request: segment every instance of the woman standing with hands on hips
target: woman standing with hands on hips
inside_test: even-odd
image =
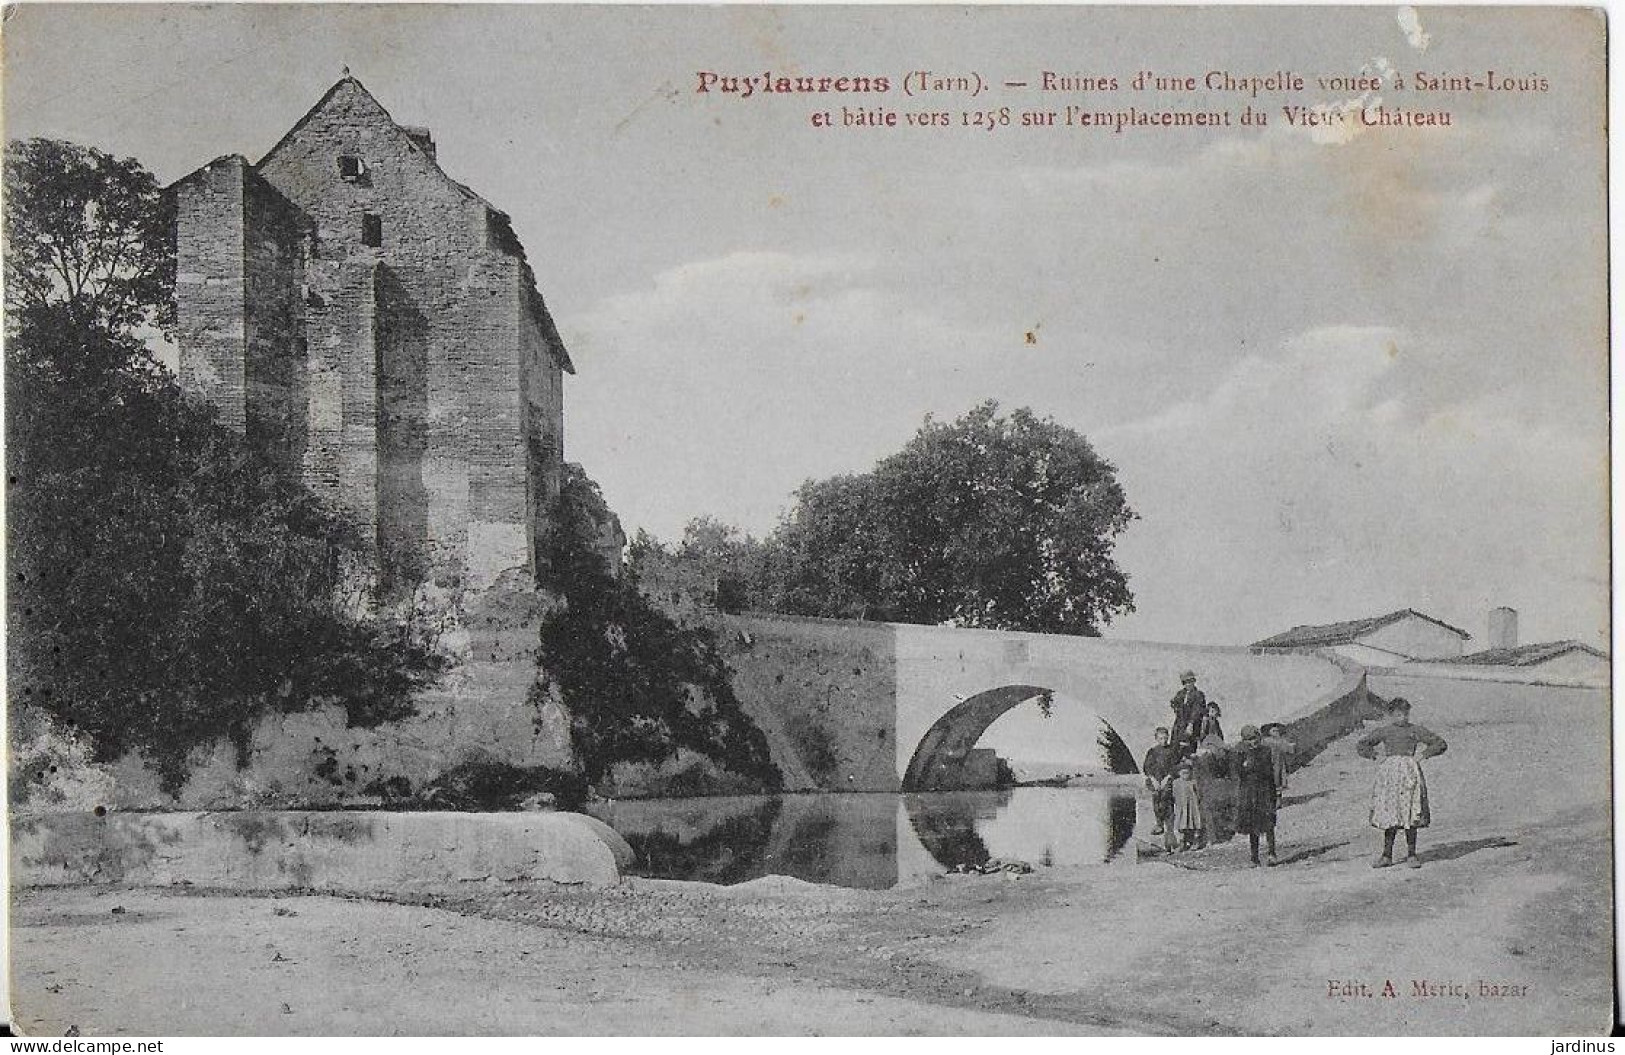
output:
[[[1447,751],[1447,742],[1423,726],[1412,724],[1409,719],[1411,706],[1405,699],[1395,697],[1387,706],[1389,721],[1368,733],[1358,741],[1356,749],[1362,757],[1379,760],[1371,798],[1370,823],[1384,832],[1384,847],[1372,867],[1382,868],[1392,865],[1396,832],[1404,828],[1407,848],[1406,864],[1414,869],[1422,866],[1416,852],[1417,830],[1431,823],[1426,783],[1420,762]]]

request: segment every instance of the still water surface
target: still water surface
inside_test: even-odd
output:
[[[587,810],[619,831],[639,855],[634,875],[730,884],[774,873],[814,882],[877,889],[996,858],[1022,860],[1039,867],[1133,863],[1137,801],[1131,790],[1112,787],[1062,788],[1026,787],[993,791],[916,794],[828,794],[632,800],[590,806]]]

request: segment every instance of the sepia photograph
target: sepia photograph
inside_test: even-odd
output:
[[[1598,7],[22,3],[4,7],[4,462],[9,1028],[14,1037],[965,1036],[1608,1037],[1615,1023],[1611,674],[1607,30]]]

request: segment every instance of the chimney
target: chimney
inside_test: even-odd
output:
[[[1514,609],[1503,606],[1491,610],[1488,617],[1487,647],[1492,648],[1502,648],[1509,649],[1518,646],[1518,612]]]

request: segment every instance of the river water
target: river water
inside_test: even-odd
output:
[[[1121,787],[1025,788],[920,794],[822,794],[630,800],[592,805],[587,810],[619,831],[638,854],[634,875],[732,884],[775,873],[840,886],[880,889],[992,859],[1025,861],[1035,866],[1104,866],[1135,862],[1136,799],[1131,789]]]

